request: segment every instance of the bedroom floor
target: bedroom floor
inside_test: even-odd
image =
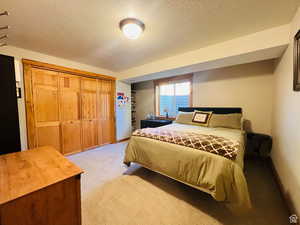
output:
[[[268,166],[261,161],[246,161],[245,164],[247,180],[254,209],[248,215],[240,216],[234,215],[222,204],[215,201],[208,195],[171,179],[135,165],[133,165],[128,169],[122,163],[125,148],[128,143],[125,142],[116,144],[109,145],[89,151],[67,157],[86,171],[82,176],[82,209],[83,225],[221,225],[284,225],[289,224],[288,216],[288,212],[277,187],[273,179],[271,171]]]

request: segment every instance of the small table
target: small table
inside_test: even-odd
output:
[[[172,123],[174,121],[170,120],[161,120],[157,119],[153,120],[147,119],[149,120],[141,120],[141,128],[153,128],[167,125]]]
[[[247,134],[247,139],[246,154],[247,156],[254,155],[259,156],[265,158],[269,157],[272,147],[272,137],[268,135],[264,134],[249,132]]]

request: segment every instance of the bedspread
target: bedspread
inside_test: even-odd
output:
[[[235,129],[221,128],[210,128],[175,123],[163,127],[166,129],[212,135],[223,137],[240,143],[235,159],[231,160],[222,156],[184,146],[139,136],[132,136],[125,151],[124,163],[128,165],[132,162],[137,163],[149,169],[167,176],[205,192],[209,194],[218,201],[224,201],[234,207],[245,209],[251,208],[251,204],[246,181],[243,171],[244,143],[244,136],[243,131]]]

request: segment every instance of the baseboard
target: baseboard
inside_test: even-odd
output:
[[[123,141],[127,141],[131,138],[129,137],[127,138],[125,138],[117,141],[116,143],[125,142]]]
[[[267,160],[272,171],[274,179],[278,186],[281,196],[283,199],[285,203],[290,215],[292,215],[296,213],[296,210],[293,204],[289,194],[285,192],[283,183],[282,182],[275,167],[271,157],[270,156]]]

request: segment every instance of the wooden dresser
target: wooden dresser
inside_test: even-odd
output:
[[[0,225],[81,225],[81,206],[80,183],[80,176],[83,171],[68,160],[52,147],[43,147],[21,152],[8,154],[0,156]]]

